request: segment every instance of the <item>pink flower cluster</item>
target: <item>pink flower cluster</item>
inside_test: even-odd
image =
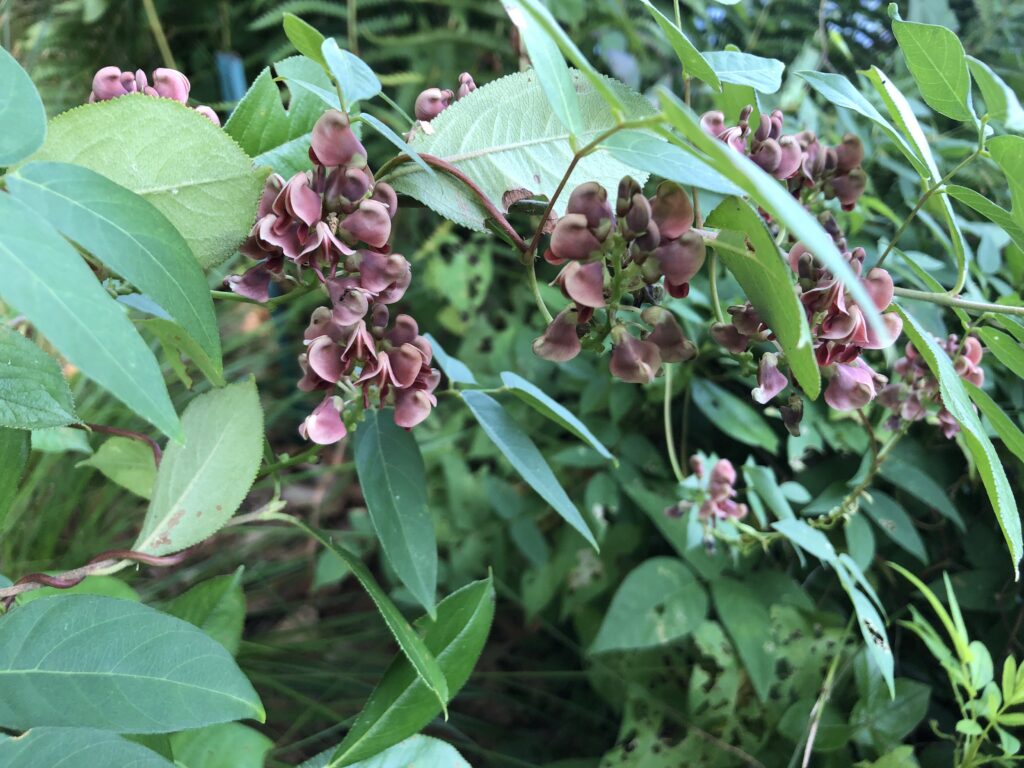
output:
[[[108,66],[99,70],[93,78],[92,91],[88,99],[89,103],[113,99],[133,93],[140,93],[145,95],[172,99],[183,104],[187,104],[191,86],[187,76],[173,69],[159,67],[152,72],[152,86],[144,71],[140,69],[134,73],[121,71],[118,67]],[[220,126],[220,121],[216,113],[208,106],[199,106],[194,109],[209,119],[216,125]]]
[[[856,136],[847,134],[839,145],[832,148],[821,143],[814,132],[805,130],[793,135],[782,134],[784,118],[781,110],[776,109],[769,115],[762,114],[757,129],[752,132],[749,122],[753,107],[747,106],[742,111],[737,125],[726,126],[724,113],[717,111],[706,112],[701,119],[701,125],[706,133],[724,142],[739,153],[747,156],[763,170],[778,179],[786,182],[790,191],[797,195],[804,189],[820,187],[828,199],[838,198],[844,210],[852,210],[865,189],[867,178],[860,166],[863,158],[863,146]]]
[[[435,87],[424,90],[417,97],[414,107],[414,113],[417,120],[425,122],[429,122],[458,99],[462,98],[474,91],[477,87],[472,76],[467,72],[462,72],[459,77],[459,85],[456,92],[446,89],[442,89]]]
[[[897,430],[902,422],[914,422],[924,420],[930,413],[934,413],[946,438],[951,439],[960,431],[959,424],[942,403],[938,382],[913,345],[908,342],[905,348],[905,356],[898,359],[892,368],[896,378],[879,393],[879,403],[894,412],[888,423],[889,428]],[[984,383],[984,371],[980,366],[984,350],[978,338],[967,336],[962,343],[957,335],[951,333],[941,345],[953,361],[955,369],[961,378],[979,387]]]
[[[693,501],[682,501],[666,510],[666,514],[675,517],[690,509],[696,501],[700,501],[699,516],[701,520],[713,524],[720,520],[741,520],[749,513],[746,505],[735,501],[737,494],[735,487],[737,476],[735,468],[728,459],[720,459],[716,461],[705,484],[705,475],[706,469],[703,455],[693,455],[689,462],[693,475],[702,487],[702,493]]]
[[[307,351],[298,358],[304,374],[298,385],[302,391],[325,391],[325,398],[300,427],[302,436],[322,445],[336,442],[348,434],[342,413],[361,391],[362,407],[393,402],[397,425],[409,429],[426,419],[437,400],[433,394],[441,375],[431,367],[432,349],[412,317],[400,313],[389,327],[389,306],[402,299],[411,281],[411,268],[405,257],[390,250],[392,220],[398,209],[397,195],[388,184],[376,182],[366,164],[366,153],[344,113],[331,109],[318,120],[312,132],[310,154],[314,170],[297,174],[287,181],[275,174],[268,179],[253,230],[240,250],[258,263],[243,274],[230,277],[226,281],[233,291],[258,301],[267,301],[271,276],[282,276],[286,264],[312,269],[327,290],[332,306],[316,308],[304,335]]]
[[[652,198],[646,198],[636,180],[626,176],[619,185],[614,211],[605,188],[593,181],[575,187],[569,198],[565,215],[556,222],[545,260],[563,268],[553,282],[573,304],[562,310],[532,347],[537,355],[560,363],[574,358],[582,349],[581,338],[590,329],[601,337],[612,336],[611,374],[625,381],[644,383],[652,381],[663,363],[687,361],[696,355],[696,347],[686,339],[673,313],[653,303],[642,310],[639,318],[651,328],[643,328],[641,339],[631,334],[623,323],[606,324],[603,330],[590,328],[596,309],[607,309],[614,285],[621,295],[650,295],[648,288],[663,279],[669,293],[679,298],[688,294],[689,282],[706,259],[704,239],[692,230],[694,214],[688,195],[678,184],[663,181]]]
[[[875,398],[878,386],[886,382],[886,378],[876,373],[861,357],[862,351],[887,348],[893,344],[902,330],[902,320],[892,312],[882,315],[885,332],[881,337],[868,324],[861,309],[834,275],[815,260],[801,243],[796,243],[789,253],[789,264],[797,276],[797,287],[810,327],[817,361],[830,380],[824,394],[825,401],[835,410],[846,411],[862,408]],[[749,303],[739,306],[729,307],[732,324],[715,324],[711,330],[712,336],[733,353],[741,353],[752,342],[773,339],[772,334]],[[753,399],[762,404],[768,403],[788,385],[789,381],[779,367],[779,355],[767,352],[759,359],[758,386],[751,391]],[[861,280],[877,310],[884,311],[891,303],[894,285],[890,275],[885,269],[873,268]],[[830,219],[826,225],[833,233],[845,259],[855,274],[861,276],[865,254],[862,248],[849,249]]]

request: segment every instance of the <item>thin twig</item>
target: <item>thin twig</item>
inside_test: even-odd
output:
[[[944,293],[930,292],[896,287],[893,294],[907,299],[924,301],[948,307],[961,309],[970,312],[1004,314],[1019,316],[1024,316],[1024,306],[1018,305],[1005,305],[964,299]]]
[[[666,363],[664,367],[664,394],[663,417],[665,437],[669,460],[674,475],[678,483],[682,483],[685,477],[680,466],[676,450],[673,432],[672,409],[672,364]]]
[[[162,459],[162,450],[159,444],[152,438],[143,434],[129,430],[111,426],[93,423],[76,423],[68,425],[72,428],[88,431],[124,437],[139,441],[145,443],[152,451],[156,466],[159,467]]]

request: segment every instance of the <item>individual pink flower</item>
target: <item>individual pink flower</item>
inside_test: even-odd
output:
[[[789,383],[785,375],[779,370],[778,363],[779,358],[777,354],[769,352],[761,356],[758,369],[758,386],[752,390],[751,395],[754,400],[763,405],[775,398]]]
[[[636,383],[649,383],[653,381],[660,369],[661,361],[659,350],[655,344],[635,338],[622,326],[616,326],[612,331],[613,346],[610,362],[610,370],[613,376],[627,382]]]
[[[833,375],[824,393],[824,399],[829,406],[838,411],[849,411],[864,407],[875,398],[877,374],[861,360],[857,359],[847,364],[836,364]]]
[[[338,403],[339,398],[328,396],[321,403],[305,420],[299,429],[301,436],[317,444],[326,445],[336,443],[346,436],[347,432]]]
[[[581,350],[581,343],[576,328],[577,311],[575,307],[570,306],[560,312],[554,319],[541,336],[533,341],[533,351],[540,357],[555,362],[565,362],[576,357]]]

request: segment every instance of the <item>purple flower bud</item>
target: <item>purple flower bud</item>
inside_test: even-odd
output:
[[[268,301],[271,276],[270,272],[262,262],[240,275],[231,275],[224,279],[225,285],[232,291],[237,294],[262,303]]]
[[[653,251],[653,257],[657,262],[670,285],[681,285],[688,282],[693,276],[697,274],[705,261],[706,253],[706,247],[703,238],[695,232],[688,232],[677,239],[662,241],[661,245]]]
[[[436,404],[436,397],[429,391],[421,389],[407,389],[396,392],[395,399],[395,424],[403,428],[411,429],[426,419]]]
[[[658,227],[662,240],[675,240],[690,231],[694,218],[694,214],[691,202],[684,189],[674,182],[664,181],[658,186],[655,197],[651,199],[651,205],[652,217]]]
[[[352,240],[364,242],[373,248],[381,248],[386,245],[391,233],[391,218],[387,206],[375,200],[363,200],[356,211],[348,215],[340,224],[340,229],[344,230],[350,234]]]
[[[732,323],[714,323],[710,328],[709,333],[716,343],[723,347],[733,354],[741,354],[746,350],[750,342],[750,338],[740,333]]]
[[[183,104],[187,103],[190,90],[190,83],[187,77],[177,70],[166,68],[159,68],[153,71],[153,86],[159,96],[177,101]]]
[[[533,341],[533,351],[539,357],[555,362],[565,362],[577,356],[581,350],[581,343],[576,329],[577,311],[574,307],[568,307],[560,312],[540,337]]]
[[[352,164],[361,167],[365,165],[366,150],[351,129],[348,114],[332,109],[326,111],[315,123],[311,137],[311,151],[318,165],[330,167]]]
[[[195,111],[210,120],[215,126],[220,127],[221,123],[219,116],[216,113],[211,107],[204,105],[195,107]]]
[[[321,403],[305,420],[298,430],[303,438],[318,444],[325,445],[336,443],[346,436],[347,430],[342,419],[339,406],[340,398],[328,396]]]
[[[803,151],[796,139],[791,136],[783,136],[777,141],[780,149],[780,160],[777,168],[772,172],[775,178],[782,180],[787,180],[793,177],[800,169]]]
[[[802,420],[804,404],[803,398],[798,394],[794,393],[789,396],[787,405],[780,406],[780,411],[783,423],[789,433],[795,437],[799,437],[801,433],[800,424]]]
[[[587,226],[596,231],[608,222],[613,221],[613,214],[608,199],[607,191],[599,184],[595,182],[587,182],[577,186],[572,192],[569,197],[566,209],[568,213],[581,214],[586,218]]]
[[[647,233],[652,213],[650,203],[641,193],[637,193],[633,197],[624,219],[625,225],[625,234],[627,238],[635,238]]]
[[[372,293],[378,294],[410,273],[410,267],[407,260],[402,255],[394,253],[388,254],[380,254],[370,251],[360,251],[360,258],[358,269],[362,287]]]
[[[122,81],[122,72],[118,67],[108,66],[100,69],[94,76],[92,84],[92,91],[89,102],[109,100],[130,93]]]
[[[696,346],[686,338],[681,327],[672,312],[660,306],[651,306],[644,309],[640,316],[644,321],[654,328],[644,339],[658,346],[661,361],[665,363],[685,362],[694,358],[697,354]]]
[[[421,92],[415,101],[414,113],[417,120],[426,121],[431,121],[452,103],[455,95],[449,90],[442,90],[438,88],[430,88]]]
[[[758,386],[751,391],[752,398],[757,402],[763,405],[768,403],[788,385],[788,380],[778,367],[779,355],[769,352],[762,355],[759,363],[758,374]]]
[[[735,484],[737,477],[736,471],[730,460],[726,459],[719,459],[712,469],[710,477],[710,483],[731,486]]]
[[[630,176],[624,176],[620,181],[617,192],[616,209],[616,215],[620,217],[625,216],[632,205],[633,197],[638,194],[642,194],[642,189],[637,181]]]
[[[778,142],[771,139],[766,139],[755,146],[757,147],[750,156],[751,160],[767,173],[774,175],[779,167],[782,159],[782,151]]]
[[[719,111],[709,111],[702,115],[700,121],[700,125],[703,130],[712,137],[717,139],[726,129],[725,122],[725,117],[723,113]]]
[[[366,168],[349,168],[341,166],[332,170],[326,177],[323,194],[325,202],[324,206],[327,211],[348,214],[356,210],[359,204],[370,192],[373,185],[372,179]]]
[[[477,86],[471,74],[467,72],[464,72],[459,75],[459,84],[456,95],[458,99],[462,99],[470,93],[476,90]]]
[[[844,137],[842,143],[835,148],[837,162],[836,165],[836,171],[838,175],[846,174],[855,168],[859,167],[863,159],[864,153],[864,148],[859,138],[853,134],[847,133]]]
[[[609,368],[613,376],[627,382],[644,384],[652,382],[660,369],[661,361],[660,354],[657,346],[650,342],[640,340],[629,334],[624,326],[618,325],[612,329],[613,346]]]
[[[604,264],[600,261],[585,263],[573,261],[565,265],[552,284],[560,287],[565,295],[583,307],[601,308],[605,306],[604,290]]]
[[[560,260],[578,261],[587,259],[601,248],[601,242],[594,234],[588,226],[586,216],[581,213],[568,213],[558,220],[553,231],[549,248],[553,255]]]
[[[829,406],[838,411],[849,411],[864,407],[873,400],[876,394],[875,382],[876,378],[874,371],[858,358],[847,364],[836,364],[834,373],[824,393],[824,399]]]
[[[372,200],[379,202],[387,208],[389,216],[393,219],[397,213],[398,209],[398,199],[395,190],[388,183],[380,182],[374,185],[373,192],[371,196]]]

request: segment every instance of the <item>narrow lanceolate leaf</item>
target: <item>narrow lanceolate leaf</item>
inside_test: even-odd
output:
[[[464,172],[502,212],[525,193],[534,196],[551,197],[574,156],[569,140],[570,134],[552,110],[535,70],[509,75],[480,87],[442,112],[430,124],[431,132],[418,131],[409,143],[419,153],[437,156]],[[381,179],[392,184],[397,191],[419,200],[443,216],[463,226],[484,231],[487,213],[465,185],[443,173],[429,176],[418,166],[406,163],[397,167]],[[586,181],[596,181],[613,193],[623,175],[632,174],[643,184],[648,175],[616,159],[603,149],[582,158],[568,180],[566,191]],[[593,85],[576,72],[571,75],[579,100],[584,127],[575,136],[582,145],[590,142],[617,123],[615,117]],[[641,118],[655,114],[648,100],[612,80],[604,79],[606,86],[614,91],[631,117]],[[565,193],[556,203],[555,214],[563,214],[568,197]]]
[[[400,655],[391,664],[370,697],[352,728],[327,764],[329,768],[351,766],[417,733],[440,713],[441,709],[435,697],[418,676],[405,657]],[[423,616],[415,625],[423,636],[423,642],[439,663],[453,696],[462,688],[468,679],[485,644],[493,618],[495,597],[491,577],[465,586],[439,603],[435,621]]]
[[[545,393],[540,388],[513,372],[507,371],[501,373],[502,382],[514,394],[547,418],[559,424],[578,437],[605,458],[614,462],[614,457],[608,450],[593,434],[582,421],[566,408]]]
[[[30,448],[30,432],[23,430],[19,430],[0,427],[0,466],[4,467],[4,471],[0,475],[0,533],[5,529],[4,522],[16,495],[28,459]]]
[[[729,149],[725,144],[714,139],[704,132],[695,113],[667,89],[662,87],[658,91],[666,117],[673,126],[706,155],[709,164],[746,192],[752,200],[789,229],[825,267],[833,273],[849,291],[861,309],[867,321],[883,337],[885,332],[880,316],[862,283],[839,253],[832,239],[816,219],[779,182],[763,171],[750,160]]]
[[[1024,110],[1014,90],[985,63],[971,56],[967,56],[968,67],[984,98],[987,116],[992,120],[1003,124],[1007,129],[1018,132],[1024,131]]]
[[[263,416],[254,380],[250,379],[196,397],[185,410],[182,419],[186,442],[182,444],[171,444],[164,453],[158,472],[151,502],[139,536],[132,549],[156,555],[176,552],[202,541],[220,529],[236,511],[248,493],[261,463],[263,438]]]
[[[862,508],[890,539],[924,565],[928,565],[928,557],[924,542],[914,525],[910,516],[894,498],[880,491],[872,489],[869,498],[865,498]]]
[[[583,121],[578,97],[567,65],[558,45],[525,10],[520,0],[503,0],[504,8],[519,32],[520,38],[524,46],[553,112],[571,135],[577,135],[583,128]]]
[[[317,119],[323,114],[324,106],[320,98],[306,89],[289,87],[289,97],[286,109],[282,101],[282,92],[274,78],[275,73],[282,77],[292,76],[309,81],[326,90],[330,88],[330,80],[318,64],[303,56],[293,56],[262,70],[224,125],[224,129],[253,160],[254,165],[268,166],[286,178],[312,167],[308,153],[311,131]]]
[[[766,701],[774,674],[775,657],[766,647],[765,633],[770,624],[768,604],[745,583],[728,577],[719,577],[710,582],[711,596],[718,618],[731,638],[757,696],[762,702]]]
[[[452,687],[433,652],[424,642],[390,599],[358,556],[336,543],[330,535],[320,530],[312,528],[292,517],[288,521],[305,531],[342,560],[371,598],[402,651],[410,666],[415,672],[425,690],[429,691],[437,711],[447,712],[447,705]]]
[[[243,565],[239,567],[234,573],[209,579],[201,582],[175,598],[165,608],[166,612],[199,628],[227,649],[232,655],[236,654],[242,637],[246,608],[246,602],[241,583]]]
[[[1024,433],[987,393],[969,382],[963,382],[972,400],[990,422],[1004,444],[1020,461],[1024,464]]]
[[[407,155],[423,170],[431,177],[437,176],[434,171],[406,141],[387,125],[369,113],[364,112],[359,115],[359,120],[371,127],[386,139],[402,153]]]
[[[340,89],[347,105],[374,97],[381,92],[382,88],[380,81],[370,67],[358,57],[349,51],[341,49],[335,39],[325,39],[321,45],[321,53],[329,71]]]
[[[1024,552],[1019,511],[1003,466],[976,413],[966,390],[949,357],[913,316],[899,307],[900,313],[904,320],[904,330],[938,381],[943,404],[961,427],[964,440],[977,466],[1010,552],[1015,578]]]
[[[706,617],[709,601],[705,590],[682,560],[668,557],[655,557],[643,562],[628,574],[617,590],[596,637],[590,649],[591,653],[648,648],[668,644],[693,632]]]
[[[722,82],[751,87],[760,92],[768,94],[775,93],[781,86],[785,65],[778,60],[735,51],[719,51],[717,52],[704,52],[703,57],[708,63]]]
[[[967,187],[956,185],[947,185],[946,192],[949,196],[969,207],[1003,229],[1020,249],[1024,249],[1024,225],[1008,211],[976,191]]]
[[[107,731],[90,728],[34,727],[20,737],[0,741],[0,764],[8,768],[51,768],[55,766],[68,765],[72,755],[75,767],[90,768],[102,766],[130,766],[134,768],[175,768],[170,761],[140,744],[132,742],[114,733]]]
[[[927,187],[938,183],[942,179],[942,175],[935,161],[928,141],[907,99],[896,87],[884,72],[874,66],[865,73],[886,105],[891,116],[924,166],[925,173],[921,173],[922,168],[918,167],[923,183]],[[936,197],[953,246],[955,260],[959,272],[963,273],[966,262],[967,245],[955,217],[950,200],[945,193],[939,193]]]
[[[736,198],[731,198],[718,205],[707,224],[721,230],[713,245],[726,268],[733,274],[762,319],[775,334],[797,381],[811,399],[816,399],[820,391],[820,373],[815,356],[805,311],[795,292],[795,277],[760,216],[746,203]]]
[[[669,142],[657,134],[639,130],[622,130],[607,138],[602,144],[613,157],[630,167],[687,186],[696,187],[725,195],[742,195],[742,190],[711,167],[702,159],[687,148]]]
[[[0,167],[12,165],[34,152],[43,142],[46,132],[46,117],[44,107],[37,91],[29,76],[7,50],[0,48]]]
[[[147,500],[151,498],[156,476],[157,469],[153,452],[149,446],[138,440],[118,436],[114,436],[107,439],[93,455],[77,464],[76,467],[92,467],[100,471],[106,478],[129,491]]]
[[[58,363],[32,342],[13,330],[0,325],[0,426],[27,430],[61,426],[77,421],[72,395]]]
[[[326,68],[326,62],[321,51],[325,39],[324,35],[302,19],[290,13],[284,13],[283,18],[283,28],[286,36],[299,53],[315,61]]]
[[[361,489],[366,502],[372,524],[389,561],[403,583],[430,614],[434,614],[437,571],[437,547],[431,514],[427,504],[425,469],[418,445],[410,432],[395,425],[393,409],[367,410],[366,419],[356,432],[355,461]]]
[[[721,83],[712,66],[679,28],[663,14],[648,0],[642,0],[646,8],[659,26],[681,62],[684,76],[694,76],[705,82],[718,92],[722,90]]]
[[[84,166],[142,196],[159,209],[184,238],[203,269],[217,265],[232,255],[251,229],[265,174],[254,170],[252,162],[228,134],[194,110],[172,100],[132,95],[75,108],[51,120],[47,139],[32,160],[67,162]]]
[[[79,254],[39,215],[8,193],[0,197],[0,298],[26,316],[70,362],[167,435],[177,438],[181,437],[181,428],[155,358],[122,309],[103,289]]]
[[[956,35],[950,30],[942,26],[903,21],[896,18],[893,22],[893,32],[902,51],[908,67],[926,103],[934,110],[952,119],[962,121],[974,121],[975,117],[970,94],[971,81],[964,49]]]
[[[145,199],[99,174],[84,167],[62,163],[34,162],[21,167],[6,178],[11,193],[43,216],[62,234],[82,247],[152,299],[193,337],[211,359],[221,368],[221,344],[209,286],[187,243],[161,212]]]
[[[264,710],[257,695],[228,652],[192,625],[135,602],[87,595],[61,595],[33,601],[0,618],[0,680],[5,694],[0,701],[0,726],[21,730],[46,725],[91,728],[127,733],[164,733],[246,718],[264,719]]]
[[[480,391],[468,390],[461,393],[464,401],[490,439],[527,483],[597,550],[597,543],[585,520],[557,480],[543,456],[530,438],[495,399]]]
[[[763,448],[771,453],[776,453],[779,447],[779,439],[765,419],[750,403],[749,398],[742,399],[709,380],[695,379],[691,385],[691,393],[695,405],[714,426],[734,439],[751,446]]]

